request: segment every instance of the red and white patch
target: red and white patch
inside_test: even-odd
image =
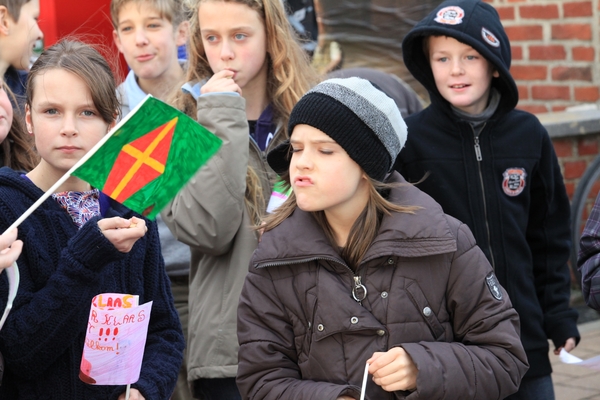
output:
[[[456,6],[449,6],[445,7],[438,11],[434,20],[440,24],[457,25],[463,22],[463,18],[465,14],[463,8]]]
[[[500,42],[493,33],[486,29],[486,28],[482,27],[481,34],[485,42],[494,47],[498,47],[500,46]]]
[[[526,183],[525,177],[526,179],[527,174],[523,168],[509,168],[503,173],[503,177],[502,188],[506,195],[513,197],[519,195],[525,187]]]

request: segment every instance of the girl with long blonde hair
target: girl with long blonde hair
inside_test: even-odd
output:
[[[289,25],[282,2],[278,0],[202,0],[193,2],[190,29],[188,80],[175,103],[223,140],[223,146],[217,155],[207,163],[161,214],[177,239],[190,245],[192,253],[190,280],[188,349],[188,380],[192,381],[193,394],[199,398],[224,400],[240,398],[235,382],[237,359],[236,319],[238,299],[251,255],[258,243],[258,232],[252,228],[265,212],[276,175],[267,165],[265,157],[267,151],[288,138],[286,127],[292,107],[317,80],[307,57]]]

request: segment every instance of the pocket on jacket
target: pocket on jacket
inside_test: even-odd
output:
[[[429,327],[433,336],[436,341],[445,341],[444,337],[445,331],[436,314],[431,307],[417,282],[413,281],[408,282],[405,289],[414,305],[420,312],[420,314]]]
[[[313,325],[313,321],[317,304],[317,295],[308,291],[305,297],[307,307],[305,311],[306,315],[300,317],[294,325],[294,336],[295,345],[298,357],[298,363],[301,364],[307,361],[310,353]]]

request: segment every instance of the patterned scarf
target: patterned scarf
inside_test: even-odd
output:
[[[100,193],[98,189],[91,189],[93,190],[82,192],[72,191],[68,191],[52,194],[52,197],[57,201],[60,206],[68,212],[76,225],[80,228],[89,220],[95,216],[100,215],[100,200],[99,202]]]

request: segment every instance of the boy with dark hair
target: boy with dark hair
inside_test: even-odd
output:
[[[580,339],[576,324],[577,312],[569,307],[570,293],[570,274],[567,264],[570,248],[569,202],[556,156],[549,136],[536,117],[526,112],[514,109],[518,101],[518,89],[509,71],[511,59],[510,43],[493,6],[477,0],[451,0],[443,3],[412,29],[403,41],[403,57],[409,71],[429,90],[431,101],[430,107],[406,119],[411,135],[396,164],[396,169],[409,181],[416,182],[427,176],[418,187],[438,201],[446,212],[467,224],[492,265],[521,319],[521,338],[531,366],[518,392],[508,399],[547,400],[554,399],[549,357],[548,338],[553,341],[556,353],[562,348],[570,352]]]

